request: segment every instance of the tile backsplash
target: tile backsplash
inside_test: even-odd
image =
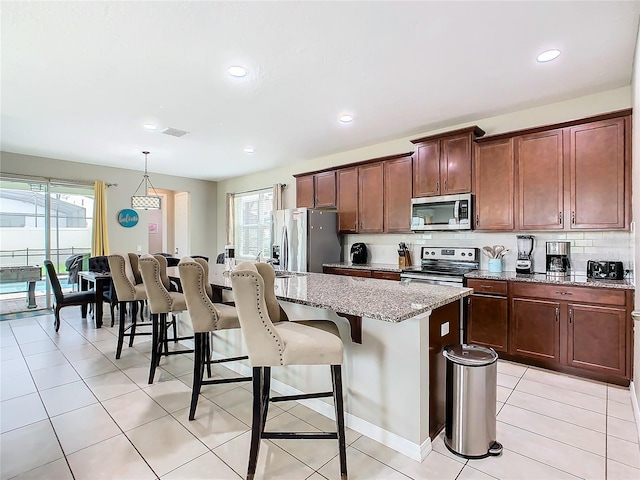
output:
[[[516,234],[530,234],[534,236],[534,271],[541,273],[545,272],[546,241],[570,241],[570,260],[573,274],[586,274],[587,260],[618,260],[623,262],[624,269],[635,270],[633,265],[635,233],[629,232],[588,232],[520,232],[516,233],[458,232],[437,232],[409,234],[372,234],[344,235],[343,240],[344,251],[348,253],[352,243],[363,242],[367,245],[371,263],[396,264],[398,259],[397,250],[399,242],[406,242],[411,250],[414,265],[419,264],[421,246],[452,246],[481,248],[486,245],[503,245],[510,250],[504,258],[503,270],[514,271],[517,254]],[[488,257],[480,255],[480,269],[488,269]]]

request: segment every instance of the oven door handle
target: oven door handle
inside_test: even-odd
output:
[[[463,287],[463,277],[450,276],[440,275],[432,275],[413,273],[401,273],[401,281],[406,281],[410,282],[413,281],[426,283],[456,286]]]

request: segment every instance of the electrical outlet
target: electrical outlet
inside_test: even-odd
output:
[[[137,252],[141,252],[142,251],[142,247],[141,245],[137,245]]]

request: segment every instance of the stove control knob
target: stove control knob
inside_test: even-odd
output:
[[[435,252],[433,251],[430,253],[433,255],[435,255]]]
[[[467,255],[463,252],[462,251],[461,256],[465,257],[463,256],[465,256]]]

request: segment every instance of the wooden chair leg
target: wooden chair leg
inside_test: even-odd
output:
[[[207,333],[197,332],[199,333],[194,333],[194,365],[193,378],[192,391],[189,420],[194,420],[199,396],[201,389],[202,379],[204,372],[205,346]]]
[[[269,404],[270,393],[271,371],[271,367],[263,367],[263,380],[262,385],[261,400],[263,409],[262,416],[261,436],[264,431],[267,419]]]
[[[249,460],[247,474],[247,480],[253,480],[254,478],[257,465],[257,461],[261,439],[262,427],[263,422],[262,415],[263,409],[262,398],[264,371],[264,367],[253,367],[253,400],[252,423]]]
[[[176,315],[172,314],[173,326],[173,333],[174,343],[178,343],[177,326],[177,322]]]
[[[136,308],[137,302],[133,301],[135,302],[132,302],[132,322],[131,326],[130,333],[129,347],[133,347],[135,333],[137,324],[136,321]]]
[[[60,312],[61,306],[60,306],[57,304],[56,303],[55,310],[55,319],[54,323],[55,327],[55,331],[58,332],[60,327]]]
[[[114,304],[112,304],[110,305],[111,315],[111,327],[114,327],[115,321],[115,315],[114,317],[115,308]]]
[[[207,332],[205,337],[206,341],[205,348],[205,359],[207,371],[208,378],[211,378],[212,374],[211,369],[211,332]]]
[[[341,480],[347,480],[347,474],[346,444],[345,433],[343,399],[341,369],[341,365],[331,365],[332,380],[333,386],[335,414],[339,447],[340,467]]]
[[[125,330],[125,311],[126,307],[124,302],[121,302],[119,308],[119,320],[118,337],[116,355],[116,359],[120,359],[123,344],[124,340]]]
[[[159,339],[159,323],[158,314],[151,314],[152,330],[152,355],[150,363],[150,370],[148,382],[150,384],[152,384],[154,379],[156,367],[159,361],[158,357],[159,355],[158,346],[160,342]]]

